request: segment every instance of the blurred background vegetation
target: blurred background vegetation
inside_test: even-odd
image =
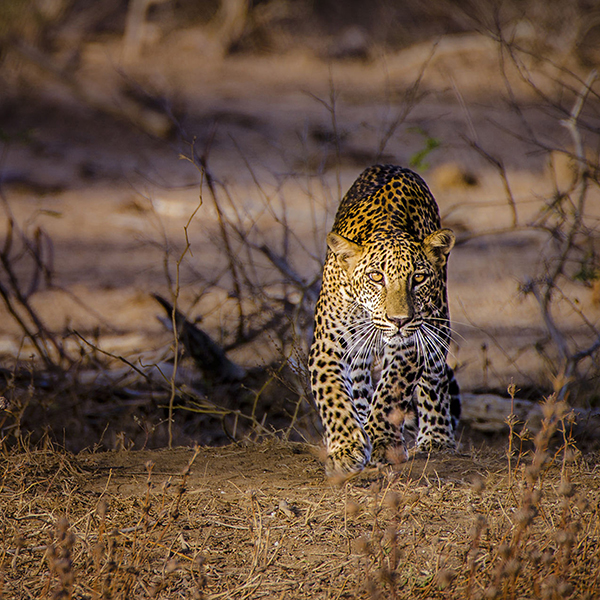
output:
[[[225,55],[240,52],[265,53],[286,51],[296,47],[309,48],[322,57],[366,58],[382,51],[395,51],[437,36],[469,32],[502,31],[511,34],[515,25],[528,30],[532,49],[541,54],[555,49],[567,55],[575,54],[583,64],[596,65],[600,39],[600,10],[593,0],[566,2],[559,0],[527,0],[455,1],[449,0],[398,2],[383,0],[368,3],[360,0],[178,0],[103,0],[96,2],[81,0],[5,0],[0,8],[0,45],[4,61],[12,46],[22,41],[33,44],[42,51],[61,55],[63,67],[75,68],[82,43],[104,36],[115,35],[134,36],[128,42],[137,46],[137,52],[144,43],[175,35],[187,28],[210,28]]]
[[[75,406],[69,438],[74,449],[104,438],[103,427],[111,420],[108,445],[186,443],[200,436],[207,444],[294,425],[300,438],[317,430],[303,371],[327,228],[340,196],[362,168],[384,160],[413,166],[446,195],[442,215],[458,234],[457,279],[469,280],[468,264],[490,271],[513,260],[519,268],[505,277],[511,295],[530,309],[507,326],[485,318],[455,326],[471,354],[457,352],[453,359],[468,391],[504,393],[512,375],[524,394],[536,400],[553,391],[588,409],[600,405],[598,308],[600,304],[599,217],[596,208],[599,188],[600,106],[595,68],[600,64],[600,9],[594,0],[391,1],[337,0],[4,0],[0,5],[0,193],[5,219],[0,285],[7,332],[30,345],[2,350],[7,406],[1,426],[8,437],[35,431],[40,422],[57,432],[66,411]],[[167,319],[180,327],[159,358],[102,354],[99,348],[109,336],[148,326],[154,310],[153,292],[166,297]],[[46,223],[76,213],[73,201],[62,213],[55,205],[72,191],[91,193],[83,213],[130,186],[129,197],[101,209],[118,213],[119,225],[98,214],[96,237],[88,245],[53,234]],[[59,306],[42,293],[60,291],[93,304],[95,293],[89,273],[97,273],[101,290],[134,287],[141,317],[106,323],[120,315],[120,304],[95,306],[84,325],[78,325],[74,310],[56,324]],[[203,334],[189,332],[202,325],[220,349],[245,365],[234,383],[215,382],[189,343]],[[127,245],[118,227],[142,215],[155,229]],[[178,367],[195,358],[199,376],[186,388],[176,376]],[[538,258],[523,267],[520,255],[534,247]],[[276,349],[266,358],[255,349],[259,341]],[[483,288],[473,305],[494,301]],[[179,188],[194,198],[180,203]],[[159,336],[153,328],[140,346]],[[295,213],[299,196],[307,212]],[[176,434],[165,426],[179,418]],[[204,207],[194,212],[199,190]]]

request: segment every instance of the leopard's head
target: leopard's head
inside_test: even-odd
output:
[[[432,233],[421,241],[404,232],[379,231],[361,245],[332,232],[328,235],[327,242],[339,266],[344,285],[357,309],[356,314],[363,314],[385,342],[389,342],[397,336],[408,338],[420,331],[432,340],[448,327],[448,323],[438,323],[441,305],[445,302],[445,268],[448,256],[455,242],[454,233],[448,229],[441,229]]]

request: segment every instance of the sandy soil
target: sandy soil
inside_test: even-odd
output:
[[[568,462],[569,492],[566,509],[559,468],[547,465],[536,506],[542,514],[521,526],[520,516],[530,511],[524,471],[513,461],[512,479],[503,453],[486,449],[455,456],[417,457],[395,471],[367,472],[343,486],[324,481],[320,463],[305,445],[273,442],[212,448],[67,455],[51,449],[8,456],[3,468],[2,501],[4,591],[8,597],[48,597],[60,593],[89,595],[212,598],[368,598],[377,597],[456,598],[492,594],[494,588],[519,590],[517,597],[530,597],[561,586],[578,595],[594,594],[598,565],[598,515],[597,468],[589,461]],[[521,571],[514,579],[504,555],[515,551]],[[465,562],[470,555],[478,558],[475,563]]]

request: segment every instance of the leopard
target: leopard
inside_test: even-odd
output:
[[[407,459],[409,455],[405,435],[405,426],[413,425],[415,437],[410,453],[439,450],[456,451],[456,432],[460,414],[460,389],[447,359],[452,335],[447,294],[447,273],[448,257],[455,243],[454,231],[442,227],[437,203],[424,180],[410,169],[393,165],[376,165],[366,169],[353,184],[339,204],[332,228],[326,237],[327,251],[322,273],[322,283],[315,309],[313,337],[308,359],[310,385],[323,428],[326,451],[325,468],[327,475],[353,476],[369,467]]]

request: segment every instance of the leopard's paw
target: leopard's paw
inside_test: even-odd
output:
[[[371,458],[371,445],[368,436],[362,431],[356,431],[351,439],[342,440],[332,445],[328,453],[325,463],[325,470],[328,478],[342,481],[362,471],[369,462]]]
[[[408,460],[408,452],[406,446],[403,442],[396,442],[389,444],[376,444],[373,449],[371,460],[371,465],[400,465]]]
[[[429,435],[422,435],[418,434],[415,446],[412,452],[412,454],[438,452],[448,452],[452,453],[456,451],[457,447],[456,442],[453,436]]]

